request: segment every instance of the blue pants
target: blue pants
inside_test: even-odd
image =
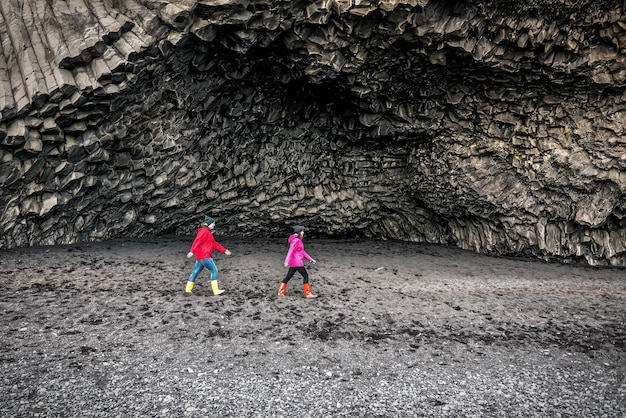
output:
[[[203,268],[207,268],[211,273],[211,280],[213,281],[218,280],[218,269],[212,258],[205,258],[207,259],[197,260],[193,270],[188,280],[194,283],[196,278]]]

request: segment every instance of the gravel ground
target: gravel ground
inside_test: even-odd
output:
[[[472,417],[626,417],[626,273],[623,269],[595,268],[489,257],[447,247],[387,241],[349,240],[305,240],[306,249],[319,263],[308,266],[313,290],[321,295],[317,300],[302,299],[301,278],[293,277],[284,300],[275,297],[276,286],[285,273],[282,263],[287,247],[284,239],[217,237],[234,255],[215,257],[225,295],[212,296],[206,270],[202,273],[191,297],[182,293],[194,262],[184,258],[193,237],[170,237],[0,251],[0,297],[2,342],[0,346],[0,417],[183,416],[296,417]]]

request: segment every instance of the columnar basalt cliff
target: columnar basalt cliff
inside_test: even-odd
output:
[[[286,233],[289,224],[302,223],[319,236],[360,236],[451,244],[485,253],[528,256],[601,265],[626,265],[626,4],[610,0],[449,1],[435,0],[288,0],[0,0],[0,248],[173,233],[191,233],[205,212],[218,218],[223,233],[264,236]]]

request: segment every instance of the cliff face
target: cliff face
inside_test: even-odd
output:
[[[612,1],[535,0],[522,3],[480,0],[466,2],[417,0],[397,1],[97,0],[37,1],[0,0],[0,248],[169,233],[191,233],[205,212],[219,219],[219,228],[225,233],[263,236],[286,233],[288,224],[302,223],[317,235],[378,237],[448,244],[487,253],[585,261],[591,264],[626,265],[626,6]]]

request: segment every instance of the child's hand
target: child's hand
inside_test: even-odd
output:
[[[190,251],[187,255],[187,258],[189,258],[193,257],[194,254],[191,252]]]
[[[229,256],[232,254],[230,250],[226,250],[225,253],[228,257]]]
[[[288,263],[286,262],[283,263],[284,267],[288,267]]]
[[[316,261],[314,260],[309,261],[313,264],[316,264]]]

